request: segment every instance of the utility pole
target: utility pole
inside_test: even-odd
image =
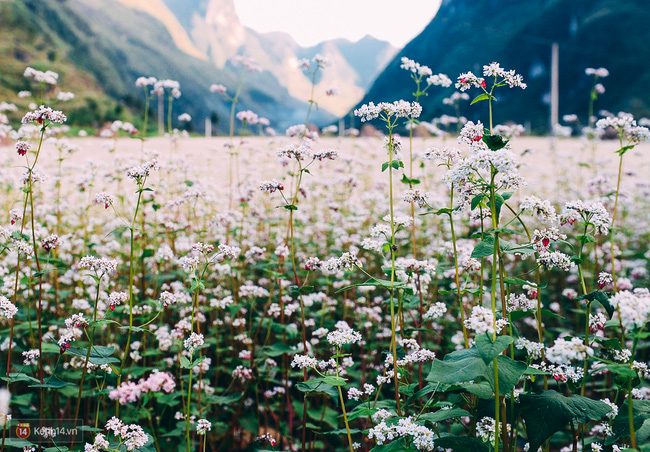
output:
[[[205,136],[206,138],[210,138],[212,135],[212,131],[211,129],[212,123],[210,118],[206,117],[205,120]]]
[[[556,126],[559,122],[558,118],[559,106],[559,47],[558,43],[552,43],[551,66],[551,92],[550,115],[550,122],[551,134],[555,135],[555,130]]]
[[[164,108],[163,95],[159,95],[158,98],[158,132],[159,136],[163,136],[164,134]]]

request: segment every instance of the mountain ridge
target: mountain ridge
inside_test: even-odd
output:
[[[454,80],[460,73],[470,71],[481,76],[482,66],[498,60],[505,69],[515,69],[529,86],[525,91],[497,90],[496,122],[514,121],[529,124],[533,132],[544,133],[549,131],[549,107],[551,43],[559,42],[560,94],[560,116],[573,113],[580,115],[585,125],[592,79],[584,74],[586,67],[607,67],[611,76],[599,81],[605,85],[607,91],[596,100],[596,110],[629,111],[638,116],[650,116],[650,101],[642,94],[650,81],[649,53],[644,43],[650,39],[650,30],[647,26],[650,4],[643,0],[616,1],[609,0],[531,0],[524,2],[513,0],[487,0],[479,2],[464,0],[444,0],[437,14],[425,29],[396,55],[358,104],[412,98],[412,88],[407,72],[400,68],[400,57],[405,56],[430,67],[434,73],[444,72]],[[442,114],[454,114],[453,110],[441,104],[454,90],[431,87],[428,96],[421,98],[423,109],[422,120],[430,120]],[[472,121],[486,114],[481,103],[471,107],[466,103],[460,111]],[[634,39],[630,35],[629,30],[635,30]],[[630,80],[630,73],[635,74],[635,79]]]

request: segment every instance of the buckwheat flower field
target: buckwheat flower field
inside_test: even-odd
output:
[[[650,450],[650,375],[646,325],[650,318],[650,232],[650,132],[627,113],[590,118],[581,138],[523,137],[521,126],[495,124],[502,92],[514,96],[527,86],[523,77],[492,62],[480,74],[440,75],[411,60],[403,59],[404,83],[415,84],[414,99],[363,104],[355,113],[360,122],[372,121],[379,133],[366,137],[322,135],[308,127],[313,100],[303,122],[275,135],[256,135],[270,121],[236,103],[247,72],[259,71],[254,61],[241,57],[239,86],[214,85],[205,93],[232,105],[230,137],[190,138],[172,128],[193,118],[170,110],[183,89],[176,81],[142,77],[136,81],[147,101],[164,96],[166,137],[147,137],[148,115],[139,128],[118,120],[100,137],[65,137],[65,93],[57,93],[57,74],[28,70],[25,75],[34,80],[34,110],[21,112],[21,124],[3,117],[0,213],[0,359],[4,389],[0,394],[3,433],[1,450],[96,451],[597,451]],[[472,98],[477,120],[458,123],[458,133],[421,137],[421,114],[420,97],[436,89],[449,89],[449,103]],[[319,56],[300,65],[314,78],[328,63]],[[57,422],[74,423],[77,434],[61,437]],[[15,434],[27,422],[40,434],[26,439]],[[586,69],[586,77],[607,77],[602,69]],[[3,103],[3,110],[17,115],[15,106]]]

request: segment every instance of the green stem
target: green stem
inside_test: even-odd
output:
[[[498,271],[498,254],[499,248],[498,231],[498,221],[496,207],[496,195],[494,185],[494,180],[497,173],[496,169],[492,168],[491,172],[490,195],[490,205],[493,229],[494,231],[494,244],[492,268],[491,297],[491,305],[493,317],[493,342],[497,337],[496,312],[496,282]],[[500,397],[499,392],[498,363],[495,357],[494,362],[495,398],[495,451],[499,451]],[[491,101],[490,102],[490,126],[492,129],[492,124]]]
[[[632,379],[629,379],[628,384],[628,398],[627,396],[628,404],[628,412],[630,435],[630,440],[632,449],[637,449],[637,445],[634,424],[633,406],[632,387]]]
[[[454,256],[455,272],[455,283],[456,281],[458,299],[461,318],[461,323],[463,331],[464,343],[466,348],[469,348],[469,342],[467,330],[465,323],[465,311],[462,296],[459,275],[458,255],[457,248],[456,238],[452,213],[450,211],[449,216]],[[453,185],[452,183],[450,199],[450,209],[453,209]]]
[[[122,373],[126,361],[131,340],[133,325],[133,285],[135,272],[134,257],[134,239],[135,225],[141,202],[143,190],[146,181],[144,180],[138,184],[138,195],[135,212],[133,218],[130,228],[130,247],[129,270],[129,327],[127,337],[127,341],[124,354],[117,377],[117,387],[121,384]],[[116,417],[119,417],[119,404],[116,400]]]
[[[401,416],[401,409],[400,405],[398,377],[396,343],[396,328],[394,304],[394,291],[396,267],[395,264],[395,247],[396,249],[395,234],[394,209],[393,202],[393,178],[392,180],[393,145],[392,130],[393,128],[389,121],[389,163],[388,167],[389,183],[390,221],[391,231],[391,275],[390,298],[391,326],[391,334],[395,391],[396,408],[399,416]]]
[[[613,280],[614,292],[617,292],[617,281],[615,263],[614,240],[614,226],[616,218],[617,213],[617,209],[619,197],[620,187],[622,176],[623,157],[623,153],[620,154],[618,173],[616,192],[615,200],[615,204],[613,209],[612,218],[610,229],[610,244],[611,266],[611,271]],[[621,149],[622,147],[622,141],[621,143]],[[620,319],[620,312],[619,317]]]

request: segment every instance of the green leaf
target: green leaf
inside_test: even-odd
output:
[[[92,322],[88,325],[91,327],[96,327],[103,326],[109,324],[113,324],[122,325],[118,322],[110,319],[101,319],[95,322]]]
[[[638,377],[637,372],[626,365],[618,364],[609,364],[604,367],[614,374],[621,376],[625,378],[633,379]]]
[[[434,212],[433,210],[427,212],[427,214],[442,215],[444,214],[451,215],[455,209],[446,208],[442,208]]]
[[[376,413],[380,409],[376,408],[369,408],[363,405],[358,405],[353,411],[348,414],[348,420],[349,422],[357,418],[362,417],[369,417]]]
[[[608,314],[611,319],[615,310],[613,306],[612,307],[609,301],[609,298],[606,293],[599,290],[595,290],[585,295],[581,295],[574,298],[575,301],[578,301],[586,299],[590,302],[596,301],[601,304]]]
[[[477,207],[482,203],[484,199],[486,199],[484,195],[482,194],[478,194],[480,195],[476,195],[471,201],[471,210],[473,210]]]
[[[305,382],[298,383],[296,386],[299,391],[309,393],[321,393],[328,394],[332,399],[338,407],[339,400],[338,390],[333,386],[324,382],[322,378],[317,378],[319,379],[309,380]]]
[[[330,376],[325,376],[327,377],[323,377],[323,382],[330,385],[335,386],[343,386],[346,384],[346,380],[344,378],[340,377]]]
[[[434,440],[434,444],[445,449],[451,449],[455,452],[489,452],[490,448],[479,439],[466,436],[446,436]]]
[[[510,277],[506,277],[505,279],[504,277],[504,283],[512,285],[530,285],[528,286],[534,287],[543,288],[547,286],[546,283],[541,283],[540,286],[535,285],[537,284],[522,279]]]
[[[574,394],[569,398],[553,390],[543,391],[540,395],[528,394],[520,394],[520,403],[521,415],[525,423],[531,450],[536,450],[549,438],[555,433],[565,427],[571,420],[575,419],[580,423],[599,420],[612,410],[607,404]]]
[[[470,105],[474,105],[473,104],[481,101],[490,99],[491,97],[490,95],[486,93],[482,93],[473,99]],[[493,100],[497,100],[493,97],[492,98]]]
[[[442,409],[432,413],[426,413],[422,415],[417,419],[429,421],[434,423],[441,422],[446,420],[464,416],[471,416],[471,414],[465,410],[457,407],[454,407],[450,409]]]
[[[89,362],[93,364],[99,365],[120,362],[120,360],[111,356],[115,350],[115,347],[97,346],[92,346],[91,352],[89,358]],[[88,349],[79,347],[71,347],[64,353],[82,357],[85,359],[87,355]]]
[[[633,421],[637,443],[641,444],[646,443],[650,436],[650,401],[642,400],[634,400],[632,405],[633,415]],[[613,444],[618,438],[625,437],[629,437],[630,433],[629,422],[629,408],[627,400],[620,409],[618,414],[612,423],[613,435],[606,440],[605,445]]]
[[[206,359],[206,356],[202,356],[198,358],[190,364],[191,368],[193,368],[197,366]]]
[[[498,368],[499,390],[500,395],[501,395],[511,392],[518,383],[521,377],[527,369],[528,367],[526,363],[521,361],[516,361],[508,356],[500,355],[496,359]],[[496,394],[496,388],[494,370],[494,361],[489,364],[489,365],[484,375],[489,382]]]
[[[242,398],[242,394],[240,392],[239,394],[221,395],[222,396],[216,395],[211,395],[206,397],[207,401],[211,404],[224,405],[229,405],[238,402]]]
[[[180,357],[181,367],[184,369],[190,369],[192,368],[191,364],[189,360],[186,356],[182,356]]]
[[[499,243],[500,249],[503,253],[508,254],[531,254],[535,252],[535,249],[530,245],[519,245],[509,241],[504,240],[500,240]]]
[[[402,439],[397,439],[388,444],[375,446],[370,452],[411,452],[412,449],[407,449],[404,444]]]
[[[446,355],[443,360],[434,359],[434,361],[430,372],[426,379],[429,381],[451,384],[473,380],[485,373],[486,366],[477,349],[473,348],[455,351]]]
[[[44,380],[44,384],[37,384],[31,385],[28,387],[50,388],[57,389],[68,386],[75,386],[75,384],[70,382],[66,382],[61,380],[55,374],[47,380]]]
[[[620,150],[616,151],[617,154],[622,156],[623,155],[628,151],[634,148],[636,146],[634,145],[629,145],[621,148]]]
[[[551,373],[543,371],[536,368],[532,367],[529,366],[524,372],[524,375],[548,375]]]
[[[476,245],[472,252],[471,257],[476,259],[480,259],[494,254],[494,236],[490,234],[486,234],[481,242]]]
[[[383,279],[375,278],[370,278],[366,282],[344,287],[336,291],[335,293],[339,293],[354,287],[361,287],[368,286],[381,287],[387,289],[391,289],[391,281]],[[393,288],[395,289],[403,287],[404,283],[393,282]]]
[[[12,438],[8,437],[4,439],[4,445],[7,446],[20,449],[31,446],[34,446],[34,444],[26,440],[18,438]]]
[[[323,432],[323,434],[332,435],[347,435],[347,429],[343,428],[342,429],[338,429],[325,432]],[[362,431],[358,429],[350,429],[350,433],[353,434],[359,433]]]
[[[501,149],[506,146],[509,140],[503,140],[502,136],[496,135],[483,135],[482,139],[491,150],[496,151]]]
[[[596,242],[595,238],[591,235],[590,234],[587,234],[583,235],[578,235],[577,238],[580,241],[586,243],[594,243]]]
[[[277,342],[269,346],[265,346],[262,350],[262,355],[270,357],[276,357],[285,354],[294,352],[293,348],[287,344],[281,342]]]
[[[476,337],[476,347],[486,365],[487,365],[491,362],[506,349],[509,345],[513,343],[513,338],[510,336],[498,336],[494,342],[492,341],[492,337],[485,333],[486,334],[481,334]]]
[[[546,308],[541,309],[542,317],[550,317],[555,318],[564,319],[564,317],[558,314],[553,312]]]
[[[5,376],[0,377],[3,380],[11,383],[21,381],[26,381],[36,383],[40,383],[40,380],[30,376],[23,373],[10,372],[9,379]]]
[[[382,172],[384,172],[387,168],[388,170],[388,168],[390,164],[389,162],[384,162],[382,165]]]
[[[298,207],[294,205],[290,204],[285,205],[281,206],[287,210],[298,210]]]
[[[489,399],[494,397],[494,392],[492,388],[490,383],[486,381],[481,381],[483,382],[468,384],[463,386],[463,389],[470,393],[475,395],[482,399]]]

